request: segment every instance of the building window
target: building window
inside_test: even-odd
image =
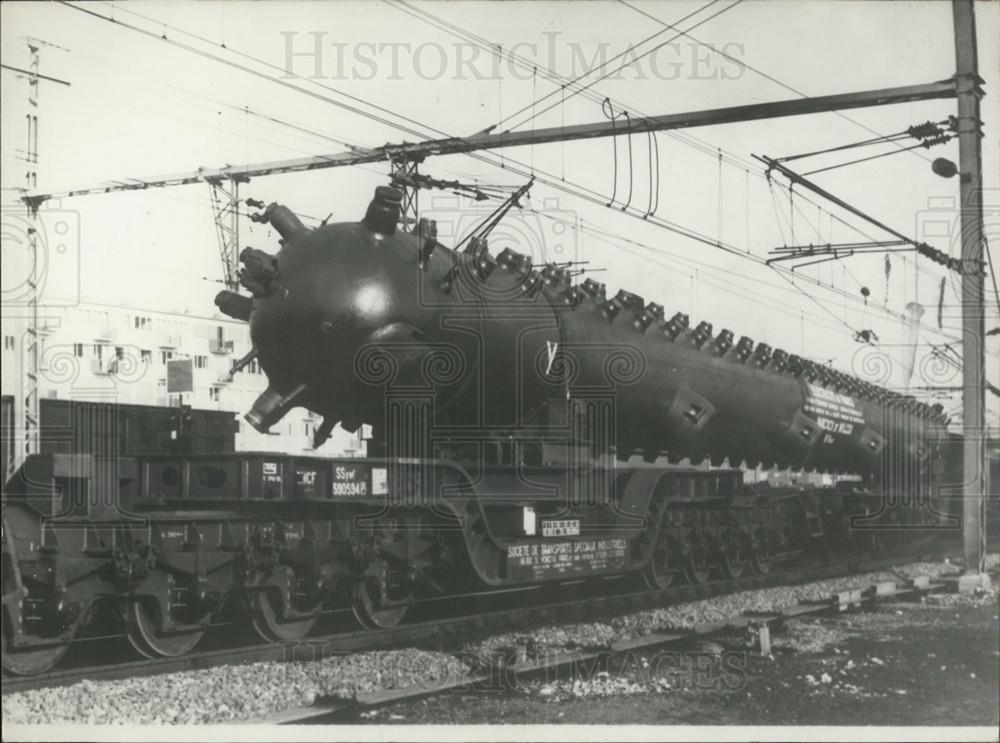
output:
[[[151,351],[144,349],[140,351],[141,358],[141,362],[148,365],[151,361]]]
[[[15,347],[15,341],[14,336],[4,336],[4,350],[13,350]]]
[[[115,358],[120,361],[124,359],[124,347],[115,347]]]
[[[134,327],[137,329],[149,329],[151,326],[151,319],[147,317],[136,316],[134,319]]]
[[[211,401],[219,401],[220,397],[220,389],[217,387],[209,387],[209,397]]]
[[[103,346],[100,344],[93,344],[93,355],[98,361],[102,360],[103,354]]]
[[[203,369],[207,368],[207,356],[203,355],[194,355],[194,367],[198,369]]]
[[[173,358],[173,352],[166,350],[161,350],[161,363],[164,365]]]
[[[84,344],[80,343],[73,344],[74,352],[74,356],[79,358],[83,357],[83,345]]]

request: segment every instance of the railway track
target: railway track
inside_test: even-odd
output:
[[[691,648],[692,644],[736,630],[749,630],[754,637],[755,652],[770,657],[772,632],[781,629],[785,622],[810,616],[833,615],[876,605],[883,601],[913,601],[932,592],[945,590],[957,583],[957,577],[939,576],[936,580],[924,575],[910,579],[885,581],[829,595],[823,599],[806,601],[759,613],[745,611],[722,620],[701,622],[686,630],[659,632],[609,643],[606,647],[577,650],[557,649],[534,658],[509,656],[496,665],[484,670],[404,687],[358,693],[350,697],[335,696],[318,699],[313,705],[284,709],[249,722],[258,724],[297,725],[354,724],[384,708],[392,709],[444,693],[475,689],[498,691],[515,688],[535,677],[542,677],[548,682],[563,678],[588,679],[605,675],[617,659],[619,666],[627,666],[629,660],[672,648]]]
[[[3,694],[41,688],[71,685],[84,680],[116,680],[263,661],[315,660],[334,653],[356,652],[404,646],[432,647],[442,649],[459,645],[462,640],[479,633],[499,629],[528,628],[542,624],[569,620],[578,621],[712,597],[740,591],[794,584],[886,569],[918,559],[914,554],[887,557],[869,556],[821,564],[813,563],[771,573],[658,590],[625,591],[608,595],[592,596],[417,622],[386,630],[360,630],[321,635],[286,644],[260,644],[191,653],[181,657],[133,661],[69,668],[29,677],[4,677]]]

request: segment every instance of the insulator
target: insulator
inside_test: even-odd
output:
[[[819,374],[818,370],[815,364],[811,361],[803,359],[803,376],[810,382],[815,382]]]
[[[664,316],[664,310],[663,306],[657,303],[649,302],[651,303],[647,304],[645,310],[653,316],[656,320],[662,320]]]
[[[602,299],[606,297],[606,289],[605,285],[591,278],[587,278],[584,282],[581,287],[584,293],[590,297]]]
[[[687,329],[689,323],[689,319],[688,315],[678,312],[666,324],[663,329],[663,333],[668,336],[671,340],[675,340],[681,332]]]
[[[722,329],[713,343],[713,348],[718,356],[723,356],[732,347],[734,338],[733,332],[727,329]]]
[[[772,351],[771,347],[768,344],[761,342],[757,346],[753,354],[753,358],[756,365],[760,368],[765,367],[770,360]]]
[[[742,336],[739,340],[737,344],[735,353],[740,362],[744,362],[749,358],[752,352],[754,343],[752,339],[746,336]]]
[[[622,289],[616,294],[615,298],[623,307],[637,313],[642,310],[645,304],[644,299],[640,296]]]
[[[691,335],[691,344],[700,350],[707,340],[711,337],[713,328],[712,324],[702,320]]]

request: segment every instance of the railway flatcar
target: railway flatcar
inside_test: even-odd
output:
[[[371,457],[347,460],[262,453],[152,452],[77,457],[54,451],[29,458],[4,490],[3,665],[7,673],[35,674],[52,666],[103,604],[116,607],[132,645],[150,657],[188,653],[219,617],[248,624],[270,642],[293,642],[307,635],[323,612],[348,605],[363,626],[390,628],[403,621],[414,602],[431,595],[633,576],[657,591],[680,579],[695,583],[773,569],[780,561],[810,552],[865,551],[884,546],[883,536],[948,526],[950,516],[939,504],[946,417],[933,407],[678,312],[669,317],[662,306],[625,290],[609,297],[605,286],[591,279],[575,285],[564,266],[541,265],[508,247],[494,256],[480,239],[454,251],[436,241],[433,224],[422,220],[411,233],[398,230],[400,193],[380,187],[362,220],[306,229],[289,209],[273,203],[256,219],[269,222],[282,238],[277,254],[245,249],[241,281],[248,294],[222,291],[215,302],[228,315],[249,322],[255,352],[270,382],[245,419],[263,432],[298,405],[324,416],[315,441],[318,446],[338,423],[349,430],[372,425]],[[815,483],[769,486],[746,483],[748,470],[805,472]]]

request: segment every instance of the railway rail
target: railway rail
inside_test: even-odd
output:
[[[592,618],[615,613],[640,610],[748,590],[794,584],[890,568],[917,559],[913,553],[888,557],[867,556],[823,564],[816,562],[770,573],[673,587],[662,590],[628,591],[457,616],[410,623],[392,629],[351,631],[319,635],[291,643],[258,644],[192,653],[174,658],[149,659],[62,669],[28,677],[4,677],[3,694],[41,688],[71,685],[84,680],[115,680],[263,661],[314,660],[328,653],[356,652],[410,645],[456,646],[464,639],[480,632],[513,627],[524,628],[548,622]]]

